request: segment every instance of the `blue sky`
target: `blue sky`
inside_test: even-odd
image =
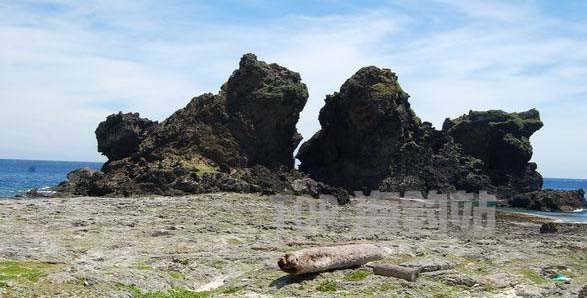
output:
[[[104,160],[97,152],[93,130],[107,115],[120,110],[138,112],[151,119],[162,120],[198,94],[216,91],[236,67],[242,53],[253,52],[262,60],[278,63],[299,72],[309,88],[310,98],[297,127],[307,139],[319,128],[317,116],[325,95],[337,90],[343,82],[359,68],[368,65],[390,68],[398,74],[402,87],[410,94],[413,108],[420,117],[440,127],[445,117],[456,117],[471,110],[501,109],[514,112],[538,107],[546,126],[533,137],[534,158],[544,176],[587,178],[587,165],[585,125],[587,106],[587,1],[463,1],[449,0],[427,1],[276,1],[254,0],[232,1],[94,1],[52,0],[24,1],[0,0],[0,91],[0,158],[72,160]]]

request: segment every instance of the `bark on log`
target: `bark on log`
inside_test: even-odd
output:
[[[355,244],[329,247],[320,247],[304,249],[286,254],[279,259],[278,264],[281,270],[294,275],[322,272],[332,270],[358,267],[372,261],[379,260],[383,258],[389,253],[388,248],[382,247],[372,244]]]
[[[389,264],[368,264],[367,266],[372,268],[374,274],[378,275],[387,276],[398,278],[413,282],[417,279],[419,272],[418,268],[413,268],[400,266]]]

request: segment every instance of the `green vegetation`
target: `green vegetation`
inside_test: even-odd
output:
[[[533,270],[524,268],[525,269],[521,269],[520,272],[524,277],[533,283],[538,285],[545,284],[549,281],[542,276],[534,271]]]
[[[8,260],[6,261],[0,261],[0,287],[5,287],[6,283],[3,283],[3,281],[14,281],[19,283],[36,282],[42,277],[46,275],[48,271],[55,267],[56,265],[49,264],[40,262],[28,261],[22,261]]]
[[[433,296],[433,298],[453,298],[458,296],[453,292],[452,291],[449,291],[445,292],[435,293]]]
[[[214,173],[218,172],[218,168],[214,166],[208,164],[200,160],[195,159],[197,160],[193,160],[183,161],[182,163],[183,167],[195,173],[200,176],[207,174]]]
[[[165,292],[161,291],[151,292],[144,292],[140,290],[140,289],[133,285],[126,285],[120,284],[119,287],[123,288],[131,292],[133,298],[205,298],[210,297],[211,293],[210,291],[206,291],[196,292],[191,291],[182,289],[173,289],[169,291]]]
[[[171,271],[170,273],[169,271],[169,274],[172,278],[180,280],[184,280],[185,278],[185,276],[180,272],[175,271]]]
[[[378,83],[371,86],[370,85],[371,92],[375,93],[376,96],[380,96],[383,97],[383,96],[395,93],[401,90],[399,87],[388,83]]]
[[[241,287],[229,287],[225,288],[222,292],[222,293],[227,294],[232,294],[236,293],[241,290]]]
[[[369,276],[371,274],[370,271],[363,269],[358,269],[360,270],[355,270],[351,272],[346,274],[344,277],[345,280],[350,281],[358,281],[363,280]]]
[[[151,270],[152,268],[153,267],[147,264],[143,261],[137,261],[132,267],[133,269],[142,270]]]
[[[338,285],[336,281],[329,279],[322,282],[318,285],[316,289],[321,292],[333,292],[337,290]]]
[[[398,295],[397,297],[401,297],[399,295],[395,293],[388,293],[391,292],[397,292],[400,285],[396,283],[390,282],[385,282],[379,285],[368,287],[364,292],[370,296],[376,296],[381,293],[385,293],[387,298],[388,297],[394,297],[396,296],[388,296],[391,295]]]

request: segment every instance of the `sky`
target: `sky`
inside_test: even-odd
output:
[[[534,149],[534,159],[544,177],[587,178],[587,128],[587,1],[515,1],[437,0],[433,1],[253,0],[232,1],[144,0],[77,1],[71,0],[0,0],[0,158],[91,161],[105,161],[97,151],[94,130],[107,115],[120,111],[138,112],[144,117],[161,121],[186,104],[193,97],[206,92],[216,93],[238,64],[241,55],[252,51],[262,60],[277,63],[300,73],[309,90],[310,97],[297,126],[306,140],[319,129],[318,114],[326,95],[338,90],[343,82],[361,67],[371,65],[392,69],[398,76],[403,89],[411,95],[410,102],[418,116],[440,128],[444,119],[457,117],[471,110],[499,109],[512,112],[538,108],[545,126],[531,138]]]

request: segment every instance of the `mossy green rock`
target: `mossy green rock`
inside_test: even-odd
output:
[[[117,114],[109,116],[96,130],[99,151],[103,152],[109,159],[100,172],[91,173],[76,181],[70,180],[55,188],[60,196],[71,194],[95,196],[114,195],[125,196],[143,194],[178,195],[194,193],[222,191],[271,193],[291,189],[283,174],[293,170],[294,164],[293,152],[302,138],[295,128],[308,96],[308,91],[299,74],[278,65],[265,63],[252,54],[245,54],[240,61],[238,69],[233,72],[218,94],[206,93],[194,98],[184,107],[159,124],[139,117],[138,114]]]
[[[461,145],[465,153],[482,161],[484,169],[491,179],[492,184],[502,188],[502,193],[518,193],[536,191],[540,190],[542,186],[542,178],[536,170],[536,165],[530,162],[533,152],[529,137],[543,126],[538,110],[532,109],[526,112],[516,113],[509,113],[495,110],[483,112],[471,111],[467,114],[452,120],[446,119],[443,126],[443,131]]]

